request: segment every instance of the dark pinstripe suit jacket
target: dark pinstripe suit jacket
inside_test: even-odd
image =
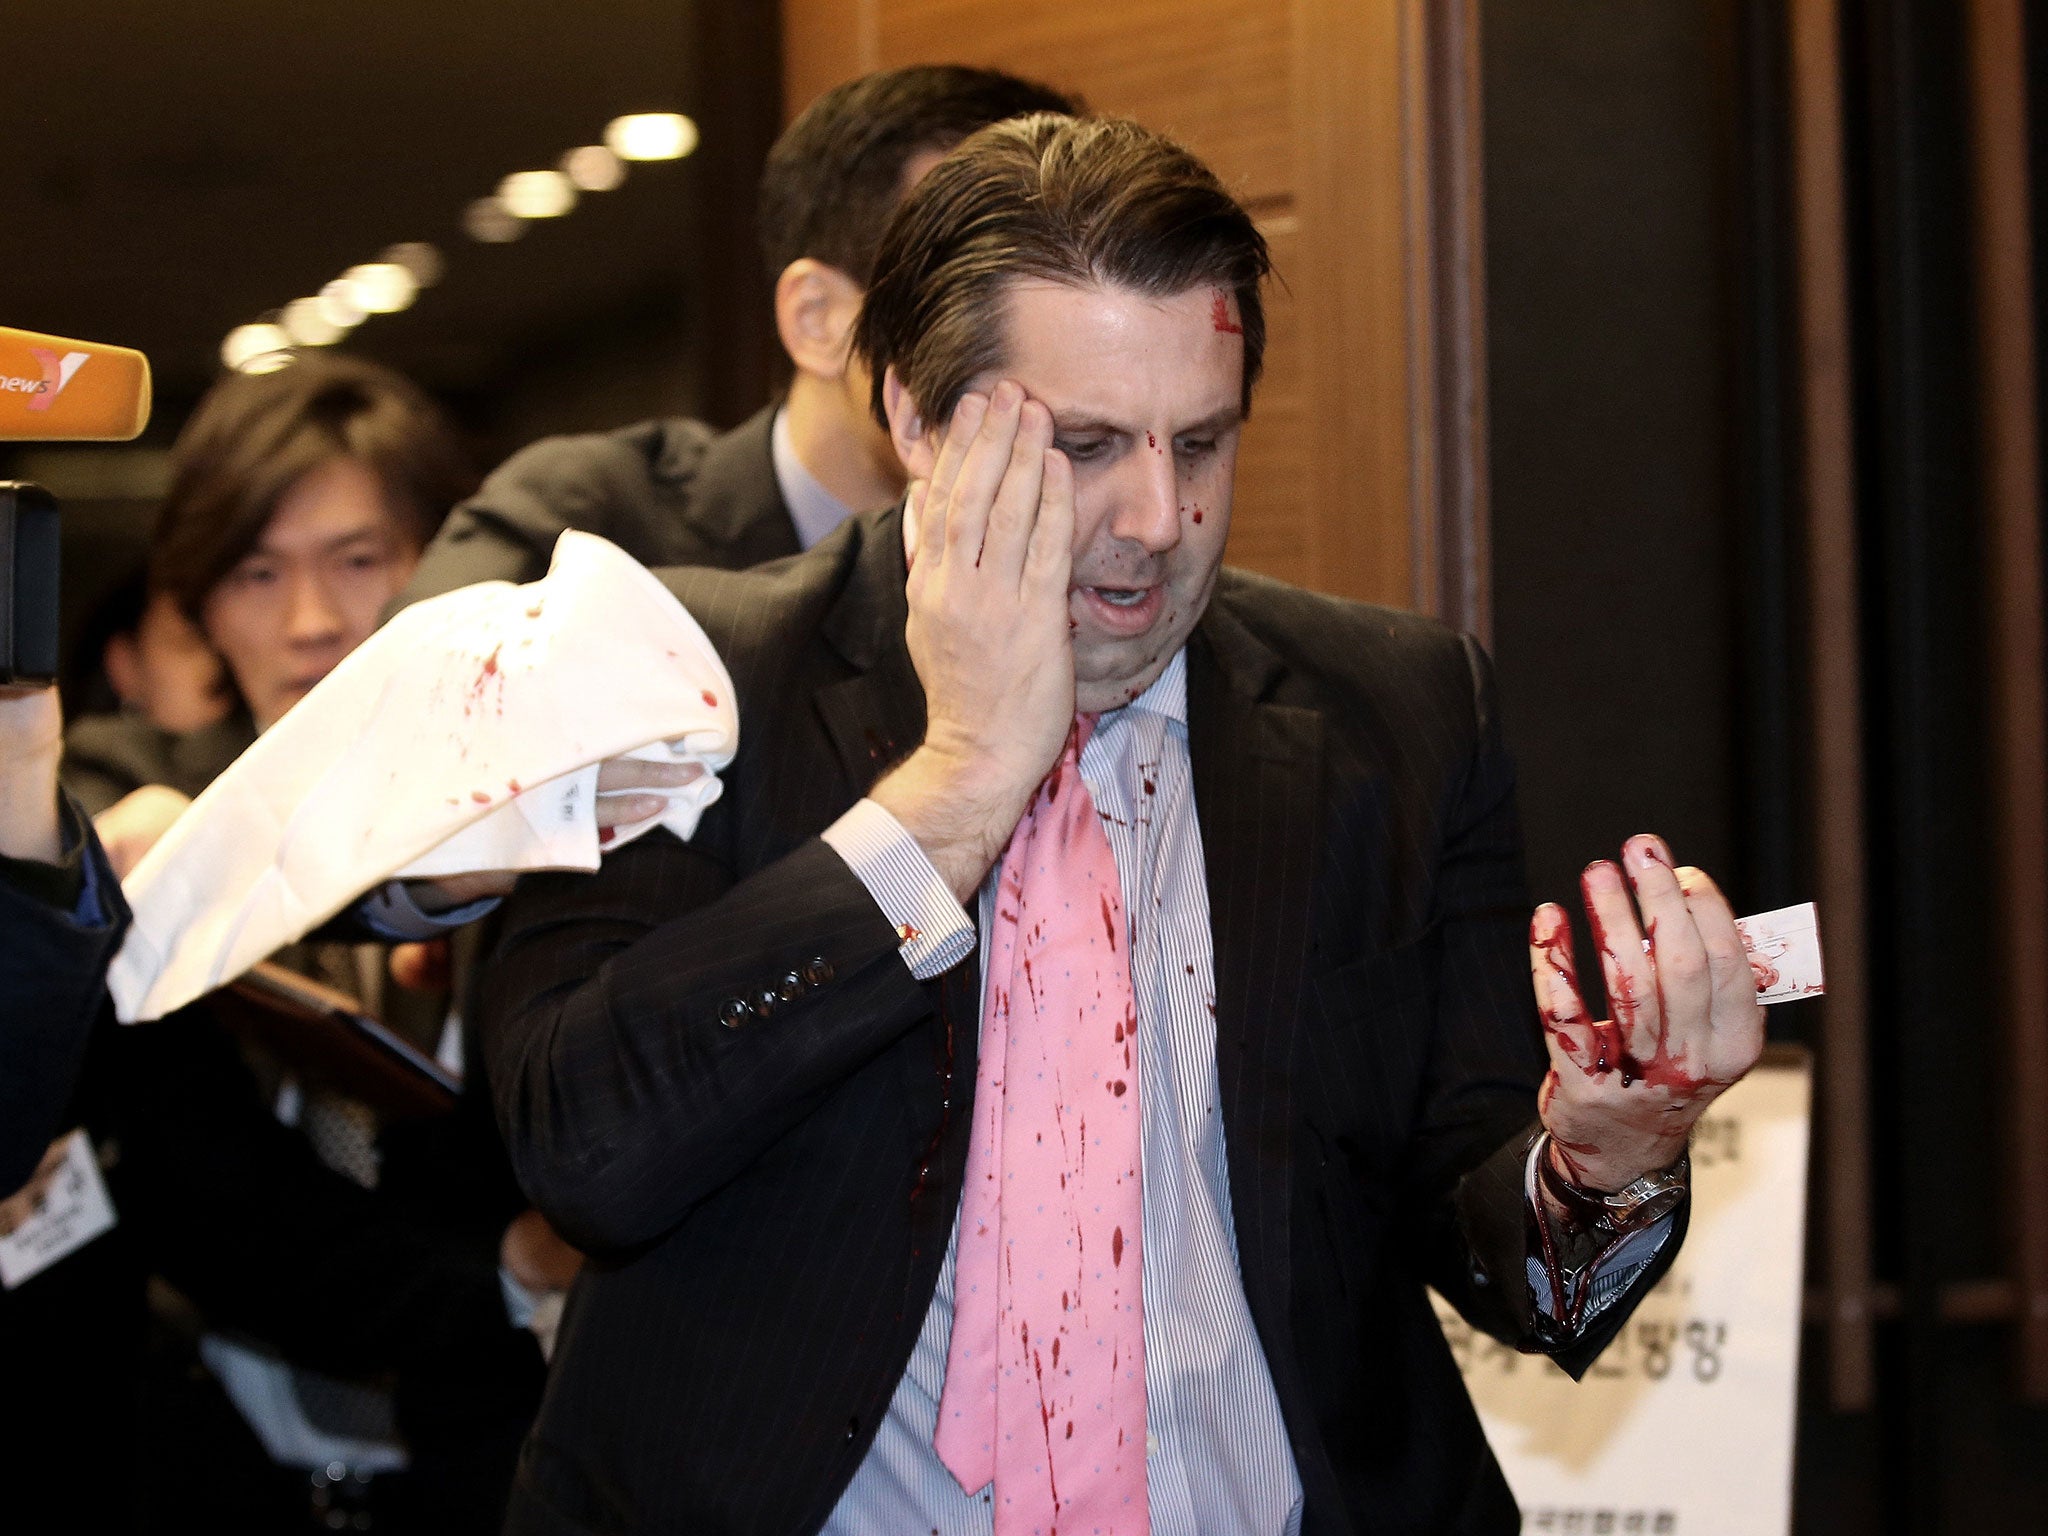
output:
[[[899,961],[895,930],[819,833],[922,735],[923,697],[906,653],[900,520],[893,510],[854,520],[811,554],[750,572],[666,574],[732,668],[744,726],[725,794],[688,846],[657,833],[610,856],[600,874],[530,879],[509,905],[504,942],[486,978],[483,1036],[503,1128],[527,1192],[570,1238],[599,1256],[572,1296],[552,1379],[514,1491],[511,1531],[813,1532],[862,1459],[900,1377],[932,1293],[960,1192],[974,1083],[979,984],[973,963],[920,985]],[[1518,1518],[1423,1293],[1426,1280],[1500,1337],[1530,1344],[1521,1175],[1544,1058],[1529,996],[1518,829],[1483,656],[1436,623],[1226,571],[1189,647],[1189,739],[1214,929],[1220,1087],[1243,1279],[1306,1487],[1307,1532],[1513,1531]],[[1582,1369],[1629,1308],[1618,1304],[1566,1362]],[[723,1006],[788,991],[732,1029]]]

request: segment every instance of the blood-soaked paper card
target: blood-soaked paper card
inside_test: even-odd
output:
[[[1736,920],[1755,976],[1759,1002],[1767,1005],[1822,994],[1825,990],[1822,956],[1815,905],[1810,902]]]

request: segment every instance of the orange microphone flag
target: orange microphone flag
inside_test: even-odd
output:
[[[141,352],[128,348],[64,338],[0,326],[0,441],[124,441],[136,437],[148,423],[152,398],[149,363]]]

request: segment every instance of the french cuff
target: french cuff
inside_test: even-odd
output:
[[[379,938],[391,942],[422,941],[442,937],[492,912],[501,898],[485,897],[445,911],[429,913],[419,906],[405,881],[391,880],[362,896],[354,910],[358,919]]]
[[[1585,1281],[1587,1297],[1572,1335],[1582,1335],[1599,1315],[1624,1294],[1659,1253],[1669,1237],[1677,1215],[1674,1210],[1639,1231],[1629,1234],[1601,1256]],[[1554,1318],[1558,1310],[1550,1273],[1540,1253],[1531,1253],[1527,1260],[1527,1274],[1538,1318]],[[1548,1221],[1537,1185],[1537,1157],[1545,1151],[1549,1138],[1539,1135],[1524,1162],[1524,1197],[1534,1221]]]
[[[967,915],[920,845],[883,806],[863,798],[820,835],[839,854],[898,931],[900,957],[919,981],[935,978],[967,958],[974,950],[977,935]]]

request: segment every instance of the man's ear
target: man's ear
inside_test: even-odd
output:
[[[860,286],[846,273],[826,263],[805,256],[789,264],[780,275],[775,289],[775,315],[781,343],[799,371],[829,381],[838,381],[845,373],[852,330],[863,296]]]
[[[925,479],[933,473],[940,436],[927,430],[918,406],[900,380],[895,368],[892,364],[885,371],[883,379],[883,404],[888,418],[892,443],[910,478]]]

